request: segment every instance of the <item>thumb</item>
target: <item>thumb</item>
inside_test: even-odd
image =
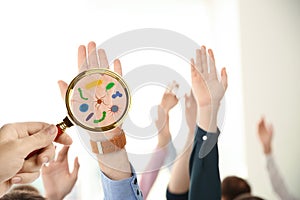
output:
[[[228,81],[227,75],[226,68],[223,68],[221,71],[221,81],[223,86],[226,91],[228,84],[227,80]]]
[[[74,167],[72,172],[71,175],[74,179],[75,180],[77,180],[78,174],[78,173],[80,166],[78,159],[78,157],[76,157],[74,161]]]
[[[37,150],[45,147],[51,144],[55,138],[57,134],[57,129],[55,125],[49,125],[49,126],[41,130],[35,134],[20,139],[20,149],[24,156],[25,157],[30,153],[35,150]]]
[[[65,99],[66,93],[68,86],[69,85],[65,82],[61,80],[59,80],[58,83],[58,85],[60,89],[61,96],[64,100]]]

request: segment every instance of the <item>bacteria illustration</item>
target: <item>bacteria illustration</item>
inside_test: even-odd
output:
[[[94,123],[99,123],[103,121],[106,117],[106,113],[107,112],[103,111],[102,116],[100,119],[96,120],[94,120]]]
[[[114,88],[115,83],[113,82],[109,82],[111,83],[108,83],[106,87],[106,91],[110,90],[113,86]]]
[[[94,113],[93,112],[91,113],[86,117],[86,121],[88,121],[93,117]]]
[[[87,112],[89,108],[89,105],[85,103],[84,103],[80,105],[79,110],[82,112]]]
[[[82,88],[78,88],[78,89],[81,99],[86,100],[87,100],[89,99],[83,96],[83,93],[81,89]]]
[[[123,95],[118,91],[116,91],[116,93],[112,95],[113,100],[114,99],[118,97],[122,97]]]
[[[103,82],[103,81],[99,79],[100,80],[96,80],[89,83],[85,85],[85,87],[86,89],[90,89],[96,86],[100,86]]]

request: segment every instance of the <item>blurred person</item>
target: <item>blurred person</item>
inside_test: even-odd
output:
[[[194,97],[192,91],[191,91],[189,95],[185,94],[185,114],[188,130],[187,138],[182,153],[178,155],[176,161],[175,161],[172,169],[170,178],[167,189],[167,199],[188,199],[188,195],[190,183],[189,168],[189,161],[193,146],[193,142],[195,130],[196,123],[197,109],[197,105]]]
[[[33,186],[31,185],[25,184],[27,185],[18,185],[13,187],[10,191],[11,192],[16,192],[14,191],[23,192],[29,192],[37,194],[40,194],[39,190]]]
[[[15,191],[8,193],[1,197],[0,200],[45,200],[47,199],[42,196],[42,195],[26,191]]]
[[[16,186],[15,186],[6,194],[1,198],[0,199],[1,200],[44,200],[47,199],[43,197],[38,190],[38,189],[33,186],[29,185],[18,185]]]
[[[185,153],[190,154],[189,163],[189,174],[187,171],[187,160],[183,158],[182,162],[174,163],[179,165],[172,169],[178,172],[171,173],[174,181],[170,180],[167,192],[167,200],[192,200],[205,199],[214,200],[221,199],[221,185],[218,162],[218,148],[217,141],[220,133],[217,127],[217,116],[221,101],[227,88],[227,74],[225,68],[222,69],[221,74],[221,81],[218,80],[213,52],[210,48],[207,53],[206,46],[202,46],[201,49],[196,49],[196,62],[191,58],[191,68],[192,90],[195,100],[197,109],[196,114],[195,129],[192,148]],[[191,126],[194,122],[190,119]],[[179,176],[179,178],[175,177],[173,176]],[[193,134],[189,134],[191,137]]]
[[[172,108],[176,106],[178,102],[178,98],[176,96],[175,92],[179,87],[175,80],[173,83],[169,84],[166,90],[163,95],[160,105],[158,105],[157,110],[157,118],[155,122],[156,127],[158,132],[158,143],[143,174],[141,176],[140,183],[140,187],[143,193],[144,199],[147,199],[149,193],[156,179],[160,169],[163,165],[166,159],[172,152],[170,151],[176,151],[173,145],[169,127],[169,112]]]
[[[194,144],[190,158],[189,166],[190,176],[190,184],[188,196],[190,200],[203,199],[221,199],[221,184],[219,172],[218,159],[218,144],[217,146],[218,137],[220,133],[217,127],[217,116],[221,101],[224,95],[228,85],[227,80],[227,74],[224,67],[221,71],[221,80],[218,79],[214,56],[212,50],[208,48],[208,56],[205,45],[196,50],[196,63],[192,58],[191,63],[191,69],[192,89],[197,105],[197,113],[196,128],[194,140]]]
[[[273,132],[273,128],[272,124],[268,124],[266,123],[264,118],[262,117],[258,124],[257,130],[259,139],[263,148],[263,151],[266,158],[267,165],[267,169],[272,188],[273,190],[281,200],[299,200],[299,198],[294,197],[290,192],[287,187],[283,178],[279,170],[275,160],[272,153],[272,144]]]
[[[221,185],[222,193],[222,200],[232,200],[237,198],[238,196],[246,194],[248,195],[251,194],[251,188],[247,181],[239,177],[235,176],[229,176],[225,178],[224,178]]]

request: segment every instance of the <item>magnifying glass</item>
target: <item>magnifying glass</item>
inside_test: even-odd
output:
[[[58,129],[58,137],[65,132],[66,128],[70,127],[74,124],[86,130],[93,132],[101,132],[108,131],[117,127],[122,123],[128,112],[131,104],[131,98],[129,88],[128,86],[121,76],[114,72],[103,68],[95,68],[80,73],[72,80],[67,89],[65,101],[68,115],[64,118],[62,122],[56,125]],[[35,153],[33,151],[28,157]]]
[[[78,74],[71,82],[68,87],[65,100],[68,116],[64,119],[62,123],[58,124],[59,132],[63,133],[66,127],[70,127],[73,123],[87,130],[94,132],[100,132],[107,131],[119,126],[123,121],[127,114],[131,103],[131,98],[128,86],[120,75],[107,69],[99,68],[97,69],[91,69]]]

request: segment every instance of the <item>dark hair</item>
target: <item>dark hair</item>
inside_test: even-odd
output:
[[[245,194],[240,195],[237,197],[233,199],[236,200],[265,200],[261,198],[256,196],[253,196],[249,193],[245,193]]]
[[[2,197],[1,196],[0,200],[45,200],[47,199],[42,196],[38,194],[32,192],[22,191],[12,191],[14,192],[10,192],[6,194]]]
[[[240,199],[237,200],[265,200],[261,198],[256,196],[249,196],[251,197],[247,197]]]
[[[227,200],[232,200],[242,194],[248,193],[249,195],[251,192],[251,188],[247,181],[241,178],[234,176],[227,176],[222,182],[222,186],[221,184],[222,190],[222,197]]]
[[[9,191],[12,192],[18,191],[21,192],[29,192],[37,194],[41,194],[40,193],[37,188],[34,187],[30,185],[19,185],[14,187]]]

